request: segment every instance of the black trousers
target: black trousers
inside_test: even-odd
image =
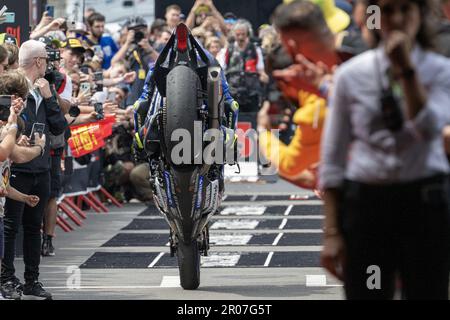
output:
[[[23,255],[25,267],[24,277],[26,282],[32,282],[38,279],[39,273],[41,238],[41,228],[45,206],[48,201],[50,193],[50,177],[49,172],[32,174],[33,173],[23,173],[13,172],[10,181],[11,186],[15,188],[19,191],[26,194],[36,195],[41,199],[36,207],[32,208],[21,202],[7,199],[5,207],[4,230],[5,228],[5,247],[4,258],[2,262],[1,282],[3,283],[9,280],[15,276],[14,260],[15,256],[15,246],[16,236],[22,223],[24,233],[23,246]]]
[[[395,292],[396,276],[400,279],[403,299],[449,299],[450,247],[450,219],[448,195],[448,178],[443,175],[409,183],[384,186],[373,186],[355,182],[346,181],[342,196],[339,221],[346,247],[346,262],[344,268],[344,288],[347,299],[392,299]]]

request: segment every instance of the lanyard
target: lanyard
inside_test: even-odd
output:
[[[138,54],[136,50],[134,50],[133,53],[134,58],[135,58],[139,65],[141,69],[144,69],[143,66],[141,59]]]

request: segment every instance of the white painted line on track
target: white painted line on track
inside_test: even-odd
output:
[[[244,206],[246,205],[242,206],[229,206],[220,211],[220,215],[229,215],[244,216],[249,215],[262,216],[267,208],[268,207],[260,205],[254,206],[256,205],[250,205]]]
[[[260,221],[259,220],[249,219],[219,219],[221,220],[216,220],[211,224],[210,229],[211,230],[225,229],[226,230],[241,230],[239,229],[248,230],[252,230],[256,229]]]
[[[274,252],[270,252],[264,264],[264,267],[268,267],[273,256]]]
[[[283,233],[280,233],[275,239],[272,245],[272,246],[276,246],[282,237],[283,235]]]
[[[161,258],[164,254],[164,252],[161,252],[151,263],[148,267],[149,268],[153,268],[156,264]]]
[[[327,285],[327,280],[326,275],[306,275],[306,287],[341,287],[344,285],[335,284],[337,285]]]
[[[277,228],[280,230],[282,230],[285,226],[287,223],[288,219],[283,219],[279,227]]]
[[[293,205],[289,205],[284,213],[284,216],[288,216],[293,207]]]

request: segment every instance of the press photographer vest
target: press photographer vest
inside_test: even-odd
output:
[[[239,71],[243,71],[251,73],[257,73],[258,56],[255,44],[251,42],[249,42],[245,50],[241,52],[240,50],[236,50],[235,44],[231,44],[226,52],[225,59],[227,67],[226,70],[226,74]]]
[[[241,106],[241,112],[255,112],[259,109],[258,100],[262,93],[262,88],[257,70],[258,58],[257,48],[255,44],[251,42],[249,42],[245,50],[241,51],[236,48],[234,43],[231,44],[226,52],[225,57],[226,69],[225,73],[230,89],[230,93]]]

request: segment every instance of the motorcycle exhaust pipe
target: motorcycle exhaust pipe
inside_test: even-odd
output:
[[[209,119],[208,121],[209,129],[220,130],[220,98],[221,72],[221,68],[218,66],[213,66],[208,68],[207,86],[208,92],[208,115]],[[210,164],[204,164],[199,174],[203,175],[207,173],[210,167]],[[205,163],[212,163],[212,159],[205,159]],[[219,141],[214,141],[215,144],[219,143]]]
[[[209,124],[209,128],[218,129],[220,128],[219,109],[219,105],[220,99],[219,101],[220,91],[220,83],[221,79],[220,74],[221,70],[219,66],[208,67],[208,102]]]

